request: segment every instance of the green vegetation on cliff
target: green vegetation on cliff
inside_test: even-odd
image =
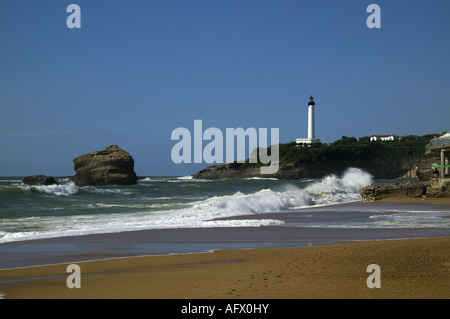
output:
[[[419,160],[425,158],[425,146],[436,134],[429,134],[421,136],[412,135],[403,137],[400,141],[370,141],[369,137],[361,137],[359,140],[354,137],[348,137],[344,136],[340,139],[330,144],[321,143],[310,146],[301,146],[293,142],[279,145],[279,159],[281,165],[296,165],[313,164],[329,162],[352,161],[367,161],[385,163],[397,163],[408,161]],[[248,161],[240,167],[243,169],[261,166],[261,163],[249,163]]]

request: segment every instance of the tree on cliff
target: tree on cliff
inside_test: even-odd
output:
[[[435,134],[429,134],[422,136],[416,136],[414,135],[406,136],[400,141],[382,141],[370,142],[368,137],[363,137],[358,140],[354,137],[343,136],[338,140],[330,144],[322,143],[307,147],[299,146],[295,142],[280,144],[279,149],[280,164],[297,165],[316,163],[347,161],[372,161],[378,163],[384,163],[388,165],[400,165],[402,161],[423,159],[425,156],[425,145],[432,139]],[[263,164],[259,163],[253,164],[247,163],[240,168],[245,169],[248,167],[256,167]]]

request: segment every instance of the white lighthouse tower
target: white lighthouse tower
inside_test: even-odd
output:
[[[315,103],[312,96],[310,96],[310,100],[308,103],[308,138],[304,139],[296,139],[296,143],[299,144],[311,144],[320,143],[320,140],[315,138],[315,130],[314,109]]]

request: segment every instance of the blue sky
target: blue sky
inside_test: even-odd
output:
[[[388,1],[336,0],[301,1],[235,0],[134,1],[116,0],[1,1],[0,11],[0,176],[20,176],[38,174],[57,176],[74,175],[72,158],[116,143],[135,158],[135,169],[138,175],[191,175],[208,164],[173,164],[170,151],[177,141],[171,141],[171,132],[179,126],[193,131],[194,119],[202,119],[204,128],[279,128],[280,142],[285,143],[307,136],[307,104],[310,94],[316,98],[316,137],[329,144],[344,135],[358,137],[376,134],[420,135],[450,130],[450,18],[450,2],[445,0]],[[68,29],[66,7],[73,2],[81,7],[81,29]],[[381,7],[381,29],[368,29],[366,7],[373,2]]]

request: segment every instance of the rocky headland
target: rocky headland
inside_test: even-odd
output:
[[[392,179],[404,177],[411,177],[411,168],[414,175],[414,168],[417,163],[422,167],[431,167],[431,161],[427,159],[417,160],[405,161],[400,163],[384,162],[364,160],[353,160],[329,161],[316,163],[290,164],[279,164],[279,170],[274,174],[261,174],[260,167],[249,167],[244,163],[230,163],[218,164],[209,166],[204,169],[197,172],[193,175],[193,179],[235,179],[255,177],[285,179],[316,178],[321,178],[331,174],[340,175],[346,171],[349,167],[356,167],[364,170],[371,174],[375,179]],[[421,175],[425,180],[432,176],[431,170],[422,170]]]
[[[242,163],[228,163],[213,165],[209,166],[204,169],[199,171],[193,175],[193,179],[238,179],[256,177],[266,178],[289,179],[295,179],[302,178],[306,173],[304,168],[299,167],[295,167],[291,165],[280,165],[277,173],[268,175],[262,174],[260,168],[248,168],[242,169]]]
[[[351,167],[359,168],[368,172],[376,179],[394,179],[402,177],[408,174],[418,165],[422,168],[431,168],[434,159],[425,155],[425,147],[433,135],[425,135],[423,136],[406,136],[399,142],[370,142],[369,137],[357,139],[343,136],[341,139],[329,144],[319,144],[307,147],[296,144],[296,142],[278,144],[278,155],[277,159],[279,169],[276,173],[268,175],[261,174],[261,167],[263,163],[259,161],[258,155],[260,150],[255,148],[243,163],[228,163],[212,165],[195,173],[193,177],[197,179],[233,179],[253,177],[261,177],[282,179],[321,178],[331,174],[340,175]],[[425,180],[431,178],[431,172],[423,170]],[[411,176],[415,177],[414,170]]]
[[[421,189],[422,185],[426,187],[426,198],[450,198],[450,181],[445,180],[437,181],[433,181],[429,180],[425,181],[415,181],[408,181],[401,183],[395,183],[384,185],[373,185],[365,187],[360,191],[362,201],[371,202],[384,199],[395,198],[418,198],[422,197]]]
[[[92,152],[75,158],[73,160],[76,174],[73,178],[74,183],[79,186],[94,185],[108,185],[112,184],[121,185],[128,185],[137,184],[137,176],[134,170],[134,160],[130,154],[116,145],[107,146],[105,150]]]

